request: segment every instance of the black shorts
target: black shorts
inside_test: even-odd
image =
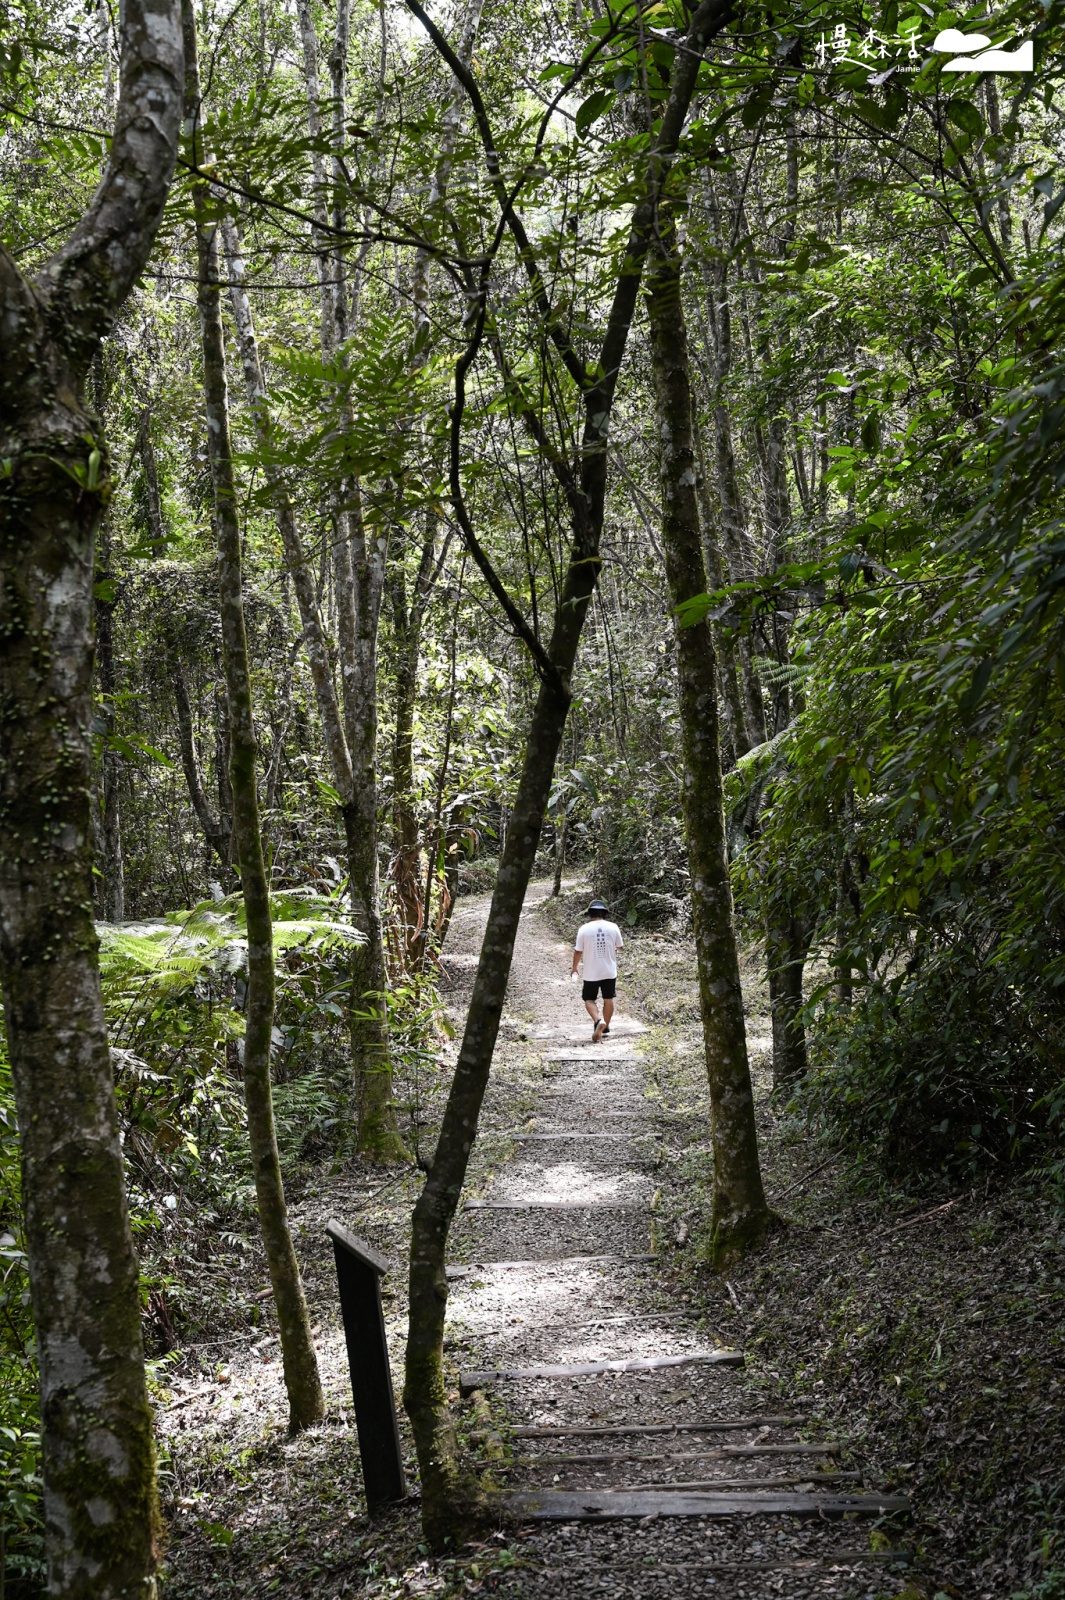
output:
[[[583,1001],[593,1001],[597,999],[601,989],[603,998],[612,1000],[615,998],[616,978],[611,978],[598,981],[583,981],[582,997]]]

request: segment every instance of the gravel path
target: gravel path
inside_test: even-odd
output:
[[[621,998],[609,1041],[594,1047],[577,988],[568,980],[569,950],[538,913],[545,889],[531,888],[518,937],[504,1033],[509,1045],[525,1043],[541,1064],[536,1106],[511,1157],[459,1217],[453,1235],[448,1342],[463,1372],[703,1356],[727,1342],[669,1300],[657,1264],[655,1169],[665,1108],[651,1096],[639,1049],[644,1026]],[[508,1489],[601,1491],[642,1485],[729,1488],[756,1483],[783,1491],[855,1493],[879,1488],[802,1424],[773,1418],[742,1370],[692,1361],[655,1370],[504,1379],[487,1385],[478,1409],[507,1449],[496,1480]],[[546,1523],[526,1528],[507,1593],[517,1596],[674,1596],[691,1594],[871,1597],[899,1594],[905,1580],[869,1550],[870,1519],[743,1515],[710,1519],[652,1515],[620,1521]],[[454,916],[447,958],[456,973],[476,957],[488,905],[464,902]],[[516,1428],[682,1428],[711,1423],[730,1425],[701,1432],[656,1432],[520,1438]],[[484,1122],[498,1128],[504,1085],[490,1086]]]

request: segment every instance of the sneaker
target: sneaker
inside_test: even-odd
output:
[[[604,1035],[606,1030],[604,1022],[600,1019],[595,1024],[593,1028],[593,1042],[597,1044]]]

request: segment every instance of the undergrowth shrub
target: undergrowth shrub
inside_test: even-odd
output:
[[[1045,1156],[1062,1127],[1065,1100],[1061,1016],[1033,1009],[1032,994],[1010,983],[1005,971],[958,947],[939,952],[914,973],[857,990],[852,1005],[824,1004],[814,1017],[810,1037],[811,1072],[797,1094],[801,1110],[896,1176],[937,1173],[955,1179],[1009,1163],[1027,1163]]]
[[[679,799],[672,805],[664,804],[658,772],[643,773],[627,769],[609,773],[604,785],[593,886],[607,901],[617,922],[656,926],[675,920],[688,895],[688,869]]]

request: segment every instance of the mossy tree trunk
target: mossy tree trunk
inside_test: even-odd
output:
[[[102,899],[103,919],[112,923],[123,922],[125,915],[125,892],[121,818],[121,757],[105,742],[101,764],[102,860],[99,864],[102,875]],[[111,545],[109,521],[105,516],[100,532],[97,573],[97,590],[104,590],[95,599],[96,648],[96,676],[108,737],[114,733],[116,684],[113,619],[116,601],[113,593],[106,592],[114,583],[111,567]]]
[[[761,1238],[771,1218],[761,1179],[725,836],[720,758],[716,667],[710,622],[705,618],[692,627],[676,626],[683,775],[681,795],[689,866],[702,1021],[711,1106],[711,1135],[714,1165],[711,1221],[715,1264],[722,1265]],[[708,590],[699,515],[688,344],[681,292],[681,263],[675,227],[671,218],[663,218],[647,273],[652,366],[658,426],[662,496],[662,543],[671,602],[675,609]]]
[[[803,1001],[803,975],[808,946],[808,940],[802,920],[786,909],[771,912],[766,924],[766,964],[769,983],[773,1046],[773,1091],[786,1092],[804,1077],[807,1069],[806,1037],[801,1013]]]
[[[199,184],[193,194],[197,212],[198,293],[210,467],[214,501],[220,621],[229,736],[229,767],[235,841],[246,917],[248,977],[243,1048],[243,1080],[257,1207],[277,1313],[292,1432],[322,1420],[325,1410],[308,1312],[288,1220],[273,1111],[270,1070],[275,994],[274,952],[268,878],[263,854],[257,791],[257,752],[243,603],[241,540],[231,448],[225,352],[220,295],[218,223],[204,219],[207,185]],[[200,98],[193,0],[183,0],[186,71],[186,138],[190,161],[203,166],[199,136]]]
[[[246,280],[241,243],[235,222],[230,216],[222,224],[231,302],[237,331],[247,397],[257,435],[266,453],[265,473],[270,488],[287,571],[293,584],[333,781],[338,791],[350,869],[352,837],[358,838],[357,782],[311,563],[306,554],[294,505],[285,480],[269,456],[274,427]],[[388,1046],[372,1057],[357,1024],[353,1044],[357,1138],[360,1151],[376,1159],[406,1159],[407,1153],[396,1126]],[[353,972],[353,989],[357,995],[375,983],[358,969]],[[385,982],[382,957],[375,987],[383,988]]]
[[[352,913],[364,940],[353,952],[349,1023],[356,1094],[359,1151],[372,1159],[402,1159],[407,1155],[396,1126],[387,1009],[387,978],[380,899],[377,800],[377,649],[386,552],[384,533],[364,526],[357,479],[344,479],[335,484],[329,508],[333,524],[332,571],[340,693],[350,786],[339,784]],[[320,289],[322,355],[328,361],[343,359],[348,330],[349,289],[344,246],[335,242],[346,223],[343,201],[348,182],[344,164],[350,0],[338,0],[329,63],[331,83],[329,140],[333,151],[328,174],[321,148],[325,130],[320,97],[318,41],[309,0],[297,0],[307,104],[308,129],[319,148],[313,153],[315,237]]]
[[[541,441],[567,500],[573,540],[546,649],[506,593],[465,517],[458,453],[465,379],[485,331],[486,296],[482,290],[474,307],[472,340],[456,367],[456,394],[451,413],[451,484],[453,505],[469,552],[532,655],[540,680],[516,793],[510,814],[460,1051],[433,1160],[414,1211],[410,1263],[410,1303],[404,1399],[415,1437],[421,1474],[423,1526],[435,1546],[455,1536],[462,1514],[478,1515],[476,1496],[462,1468],[448,1408],[443,1363],[443,1334],[447,1297],[445,1258],[448,1235],[460,1198],[491,1066],[523,901],[538,847],[571,697],[570,680],[587,611],[598,578],[606,487],[609,421],[645,262],[657,223],[658,209],[688,111],[703,50],[732,16],[731,0],[702,0],[673,61],[668,97],[649,149],[641,199],[636,204],[597,362],[587,364],[571,346],[554,312],[511,194],[498,171],[497,144],[475,80],[417,0],[405,0],[470,98],[492,185],[531,281],[531,298],[580,397],[585,421],[575,469],[559,459],[545,438]],[[541,423],[530,405],[521,418],[535,439]]]
[[[89,364],[150,255],[173,173],[181,114],[182,40],[178,0],[126,0],[121,19],[121,79],[114,137],[101,185],[67,243],[28,282],[8,254],[0,249],[0,455],[6,466],[0,489],[0,975],[19,1126],[29,1268],[40,1372],[47,1594],[60,1600],[144,1600],[153,1593],[160,1545],[151,1418],[145,1383],[136,1258],[127,1216],[122,1159],[93,923],[90,827],[94,551],[97,528],[111,491],[110,464],[100,423],[85,402]]]

